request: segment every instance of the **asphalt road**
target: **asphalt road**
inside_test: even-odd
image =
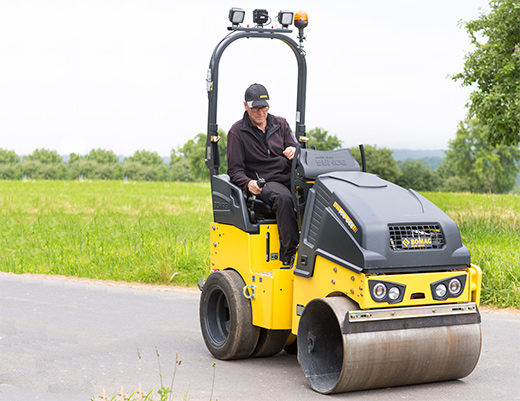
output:
[[[321,399],[352,400],[520,400],[520,314],[482,313],[483,346],[480,360],[474,372],[465,379],[455,381],[324,396],[311,390],[294,356],[283,353],[271,358],[225,361],[216,360],[208,353],[201,337],[198,320],[198,292],[122,287],[49,278],[0,273],[0,401],[83,401],[100,398],[104,388],[108,398],[123,390],[128,395],[141,385],[144,392],[154,389],[156,399],[162,373],[164,386],[170,386],[173,379],[174,400],[317,400]]]

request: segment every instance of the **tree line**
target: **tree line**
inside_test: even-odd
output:
[[[520,170],[520,149],[516,146],[500,144],[492,145],[488,138],[487,128],[474,119],[469,119],[460,123],[455,138],[449,142],[446,156],[438,168],[433,169],[423,160],[409,160],[397,162],[393,157],[391,150],[373,145],[365,145],[365,149],[368,171],[405,188],[412,188],[419,191],[505,193],[513,191],[517,185],[517,176]],[[22,158],[13,151],[0,149],[0,179],[65,179],[158,181],[209,181],[209,172],[204,162],[206,135],[201,133],[186,142],[183,146],[171,151],[169,162],[155,152],[140,150],[122,160],[112,150],[92,149],[87,155],[70,154],[66,163],[55,150],[39,149]],[[315,128],[307,132],[308,141],[306,146],[321,150],[332,150],[340,148],[342,144],[338,137],[321,128]],[[227,170],[226,154],[227,137],[225,131],[219,130],[220,140],[219,144],[221,165],[220,172],[225,174]],[[361,165],[359,148],[355,147],[350,150]]]

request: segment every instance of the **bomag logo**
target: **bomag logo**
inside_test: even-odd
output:
[[[337,210],[339,214],[345,221],[354,233],[357,233],[358,229],[357,227],[352,220],[348,215],[341,207],[337,202],[334,202],[333,207]]]
[[[417,248],[431,246],[432,244],[432,239],[430,238],[405,238],[402,240],[402,244],[404,248]]]

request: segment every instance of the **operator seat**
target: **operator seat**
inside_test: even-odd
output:
[[[245,193],[243,190],[233,183],[228,174],[221,174],[211,176],[211,181],[214,221],[218,223],[231,224],[249,233],[259,233],[259,224],[264,223],[276,223],[275,214],[271,207],[257,198]]]
[[[325,173],[340,171],[361,171],[360,166],[351,153],[350,149],[343,149],[322,151],[298,146],[293,159],[291,178],[291,191],[293,195],[293,202],[300,224],[301,224],[308,194],[318,176]]]

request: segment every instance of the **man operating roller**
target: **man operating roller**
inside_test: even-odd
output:
[[[246,90],[244,103],[245,111],[242,119],[236,122],[229,131],[227,141],[228,174],[233,182],[243,189],[248,191],[264,202],[270,205],[276,214],[281,245],[281,260],[285,265],[289,265],[296,251],[299,239],[299,235],[297,221],[293,206],[290,185],[291,161],[294,156],[297,143],[287,121],[283,118],[269,114],[270,102],[268,93],[265,87],[259,84],[253,84]],[[265,185],[261,187],[257,183],[261,177],[265,181]]]

